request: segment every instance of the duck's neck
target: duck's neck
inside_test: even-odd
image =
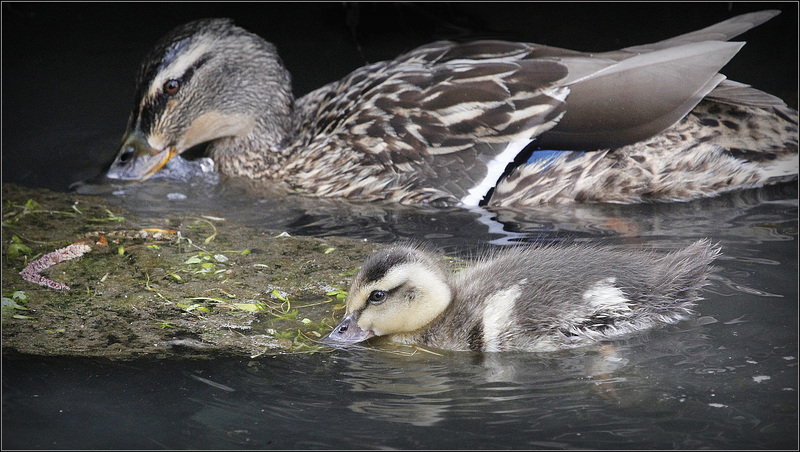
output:
[[[250,91],[244,99],[245,103],[241,107],[243,120],[250,123],[245,133],[216,140],[211,146],[211,156],[215,160],[218,171],[223,174],[258,179],[275,179],[289,156],[288,144],[295,133],[296,124],[294,118],[295,101],[292,91],[289,75],[281,65],[278,72],[274,67],[272,74],[266,74],[263,80],[258,85],[259,89]]]
[[[217,140],[212,144],[211,155],[216,163],[217,169],[222,174],[253,179],[273,179],[277,177],[279,170],[283,167],[288,156],[287,150],[284,144],[291,131],[288,124],[282,124],[273,122],[266,124],[262,121],[255,120],[251,131],[243,136],[227,137]]]

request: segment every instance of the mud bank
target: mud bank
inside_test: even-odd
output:
[[[261,354],[296,353],[326,349],[317,342],[334,327],[344,312],[344,295],[350,279],[365,257],[380,245],[344,238],[310,238],[289,236],[285,233],[257,231],[201,212],[160,219],[143,224],[123,209],[107,206],[102,198],[52,192],[3,184],[2,287],[3,296],[2,343],[3,353],[101,357],[112,359],[129,359],[142,356],[167,357],[257,356]],[[24,280],[19,274],[31,261],[76,242],[88,243],[92,250],[78,258],[62,262],[40,272],[47,278],[70,286],[69,291],[57,291]]]

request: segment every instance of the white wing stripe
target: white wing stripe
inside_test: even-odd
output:
[[[510,142],[505,149],[487,164],[487,174],[481,182],[469,190],[467,195],[460,200],[465,206],[477,206],[491,188],[493,188],[498,180],[505,170],[507,165],[533,140],[521,140]]]

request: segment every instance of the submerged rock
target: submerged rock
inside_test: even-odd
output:
[[[352,274],[377,245],[339,237],[310,238],[257,230],[199,212],[194,216],[167,217],[143,223],[118,207],[108,207],[103,198],[61,193],[3,184],[2,290],[3,294],[2,352],[38,355],[95,356],[121,360],[147,355],[167,358],[177,356],[201,358],[222,355],[249,356],[321,349],[316,341],[332,329],[344,309],[342,297]],[[70,291],[57,291],[25,281],[19,273],[32,261],[61,248],[80,241],[91,244],[92,250],[78,259],[61,262],[41,271],[47,278],[69,286]]]

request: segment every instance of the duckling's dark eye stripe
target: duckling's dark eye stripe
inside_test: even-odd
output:
[[[160,90],[154,99],[149,99],[142,108],[140,118],[140,127],[143,133],[149,134],[154,123],[157,117],[163,112],[167,102],[171,95]],[[196,62],[186,70],[182,76],[176,79],[182,87],[188,84],[195,72],[203,65],[212,58],[212,54],[206,53],[196,60]],[[134,111],[135,113],[138,108],[138,104]]]
[[[376,259],[376,262],[365,262],[364,266],[367,270],[364,277],[366,283],[375,282],[383,278],[392,267],[408,262],[409,258],[408,253],[389,253],[391,254],[381,255],[380,259]]]

